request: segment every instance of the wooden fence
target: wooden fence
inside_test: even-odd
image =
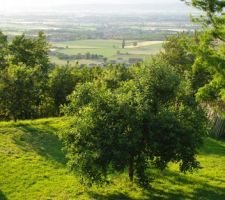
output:
[[[211,135],[219,138],[220,137],[225,137],[225,119],[224,119],[218,115],[215,115],[213,119],[212,128],[210,132]]]

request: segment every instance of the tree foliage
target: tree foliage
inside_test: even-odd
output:
[[[193,67],[193,72],[204,72],[200,75],[204,77],[204,81],[199,85],[198,92],[196,96],[199,101],[204,102],[208,104],[218,112],[223,113],[223,109],[225,104],[225,80],[225,72],[224,70],[225,62],[225,15],[224,11],[225,5],[225,1],[221,0],[194,0],[190,1],[185,1],[189,4],[201,10],[203,14],[195,19],[202,24],[202,30],[198,34],[196,42],[189,46],[189,51],[193,53],[196,58]],[[208,74],[208,76],[204,75]]]
[[[54,114],[53,100],[49,94],[49,87],[48,83],[49,73],[51,69],[51,65],[48,57],[49,45],[43,32],[40,32],[37,38],[27,38],[25,35],[17,36],[9,43],[6,36],[0,32],[0,73],[0,117],[6,119],[29,119],[41,117],[50,116]]]
[[[205,28],[211,31],[211,34],[215,37],[220,39],[224,41],[225,39],[224,33],[225,29],[225,14],[224,16],[225,1],[223,0],[181,0],[184,1],[188,4],[202,11],[204,13],[199,16],[200,17],[194,18],[193,17],[194,21],[201,23],[203,26],[203,28]]]
[[[156,59],[148,66],[134,67],[129,69],[134,76],[119,82],[118,87],[112,88],[102,79],[78,85],[68,99],[70,103],[62,109],[67,116],[72,116],[70,126],[64,130],[62,134],[68,154],[70,167],[81,175],[82,179],[91,183],[101,183],[106,181],[109,174],[116,171],[121,172],[127,169],[131,181],[136,180],[142,187],[147,187],[151,178],[151,168],[155,167],[162,170],[166,168],[169,162],[176,162],[180,163],[180,170],[183,172],[200,167],[195,157],[197,150],[202,140],[202,136],[206,130],[204,114],[197,105],[187,100],[191,93],[186,92],[186,97],[184,94],[185,87],[182,90],[180,77],[165,62]]]

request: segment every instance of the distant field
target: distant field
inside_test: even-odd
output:
[[[63,60],[61,60],[58,58],[54,56],[50,56],[50,61],[53,63],[60,65],[66,65],[67,63],[67,61]],[[93,60],[89,60],[81,59],[82,60],[78,60],[79,65],[80,64],[89,64],[91,63],[96,64],[100,64],[101,62]],[[68,61],[70,62],[68,63],[73,65],[77,63],[77,62],[76,60],[72,61]]]
[[[205,143],[198,155],[198,159],[201,163],[202,169],[196,172],[184,174],[179,174],[177,165],[171,165],[165,172],[153,172],[155,179],[150,190],[142,190],[136,184],[132,184],[128,181],[127,174],[113,174],[111,178],[113,180],[113,184],[102,187],[86,187],[81,185],[76,175],[70,172],[66,165],[65,152],[62,151],[62,144],[58,138],[58,131],[66,125],[67,120],[60,118],[45,119],[13,122],[0,122],[0,200],[225,200],[225,141],[221,141],[210,138],[205,138]]]
[[[136,46],[132,45],[129,45],[125,48],[137,48],[142,47],[151,46],[155,44],[160,44],[163,42],[161,41],[141,41],[143,42],[138,42]]]
[[[124,59],[125,62],[127,62],[129,58],[141,58],[143,59],[149,56],[157,53],[161,50],[163,41],[126,41],[126,45],[124,49],[122,47],[122,40],[79,40],[77,41],[58,42],[52,43],[52,48],[56,50],[56,52],[60,52],[69,55],[75,55],[79,53],[84,54],[88,52],[92,54],[97,54],[102,55],[108,59],[109,60],[111,60]],[[62,61],[61,63],[59,59],[57,59],[51,58],[52,62],[55,62],[59,64],[65,63],[67,61]],[[86,60],[85,64],[92,63],[98,63],[98,60],[97,62],[93,60]],[[134,45],[134,42],[137,42],[137,45]],[[78,62],[82,63],[82,61]]]

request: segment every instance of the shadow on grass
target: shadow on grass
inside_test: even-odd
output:
[[[225,146],[220,143],[225,140],[220,140],[211,138],[207,138],[204,142],[204,148],[201,149],[200,152],[201,155],[212,155],[225,156]]]
[[[156,177],[155,182],[159,181],[158,183],[153,184],[152,188],[143,191],[141,200],[184,200],[182,199],[191,200],[225,200],[225,190],[224,185],[220,184],[224,182],[222,175],[221,179],[212,175],[208,174],[204,174],[200,175],[201,177],[195,179],[194,176],[187,176],[181,173],[173,171],[168,170],[164,172],[157,175],[160,177]],[[225,155],[225,148],[224,143],[220,140],[209,138],[205,139],[205,144],[200,153],[206,156],[210,155],[223,156]],[[134,198],[126,193],[121,193],[119,188],[116,193],[101,194],[101,192],[97,192],[89,194],[92,199],[99,200],[137,200],[137,198]]]
[[[0,191],[0,200],[7,200],[7,198],[1,190]]]
[[[206,183],[202,183],[200,187],[195,190],[194,195],[195,199],[208,200],[224,200],[225,198],[225,188],[216,187],[210,186],[210,185]]]
[[[151,200],[176,200],[191,199],[190,195],[181,191],[177,191],[175,190],[171,191],[170,189],[170,191],[166,191],[166,187],[165,190],[162,190],[153,188],[151,191],[147,191],[145,197],[146,195],[146,200],[148,199]]]
[[[162,183],[163,180],[161,176],[160,182],[155,184],[149,189],[145,189],[142,193],[142,198],[139,200],[184,200],[182,199],[191,200],[225,200],[225,188],[219,186],[214,186],[210,184],[210,180],[206,183],[207,178],[205,178],[201,181],[197,180],[193,180],[190,178],[185,177],[185,175],[180,173],[171,171],[167,171],[163,176],[168,185]],[[126,193],[121,193],[118,188],[118,192],[106,194],[103,194],[96,192],[89,193],[90,197],[95,200],[137,200],[137,198],[133,198]],[[176,187],[182,185],[186,188],[180,187]],[[157,181],[157,179],[154,180]]]
[[[184,174],[177,172],[171,171],[167,171],[165,175],[165,179],[170,182],[170,185],[174,185],[175,186],[179,185],[183,185],[187,188],[193,189],[193,192],[184,193],[184,191],[175,190],[171,189],[166,192],[162,189],[163,190],[155,190],[154,194],[162,194],[164,198],[155,198],[158,199],[172,199],[176,200],[181,199],[188,199],[215,200],[225,200],[225,188],[220,186],[219,182],[220,183],[224,182],[223,181],[222,179],[219,179],[215,177],[212,177],[205,175],[200,176],[204,179],[200,180],[192,179],[190,177],[186,177]],[[211,186],[210,181],[217,182],[218,182],[218,186],[212,185]]]
[[[139,200],[181,200],[185,199],[190,200],[196,199],[197,200],[224,200],[225,198],[225,193],[224,188],[214,187],[206,183],[202,183],[195,189],[193,193],[191,193],[185,192],[181,190],[171,189],[166,188],[160,189],[152,188],[143,192],[144,194],[143,198]],[[89,194],[92,199],[99,200],[137,200],[137,198],[133,198],[126,194],[120,193],[104,194],[96,193],[92,192],[94,193],[89,193]],[[190,187],[192,187],[191,184]],[[198,184],[200,183],[195,183]]]
[[[201,187],[196,189],[193,193],[186,193],[183,191],[170,190],[170,191],[155,189],[151,190],[153,191],[147,191],[152,194],[149,195],[149,194],[146,195],[150,197],[145,199],[158,200],[165,200],[163,199],[170,200],[180,200],[187,199],[191,200],[193,199],[200,200],[198,199],[205,200],[224,200],[225,198],[225,194],[222,188],[218,189],[218,187],[212,187],[207,184],[205,184],[201,189]]]
[[[94,192],[93,192],[89,193],[89,194],[92,199],[101,200],[136,200],[130,197],[126,194],[120,193],[106,194],[108,195],[96,193]]]
[[[161,200],[165,199],[170,200],[175,200],[190,199],[190,200],[194,199],[199,200],[199,199],[204,200],[224,200],[225,198],[225,193],[224,188],[223,188],[212,186],[206,183],[194,183],[198,185],[194,190],[192,193],[181,191],[183,190],[172,190],[174,189],[167,190],[166,187],[164,191],[164,189],[153,189],[152,191],[148,191],[147,195],[151,196],[152,197],[148,199],[155,200]],[[191,188],[195,186],[193,185],[187,185]],[[175,183],[178,184],[183,184],[181,183]],[[151,195],[148,194],[151,193]]]
[[[143,198],[140,200],[181,200],[185,199],[190,200],[194,199],[199,200],[225,200],[225,188],[220,187],[219,183],[223,180],[217,180],[212,177],[207,177],[207,175],[203,175],[202,181],[189,178],[179,173],[171,171],[168,171],[164,174],[166,182],[169,182],[169,186],[167,189],[166,185],[155,184],[151,189],[143,191]],[[19,137],[14,137],[14,142],[18,145],[25,151],[33,150],[40,155],[45,157],[48,159],[52,159],[60,163],[64,164],[66,163],[65,154],[61,151],[62,145],[57,136],[54,135],[55,129],[47,123],[41,126],[27,125],[22,125],[17,127],[24,133]],[[201,150],[201,154],[206,155],[220,155],[224,156],[225,148],[220,141],[214,139],[208,138],[205,143],[205,147]],[[118,192],[106,194],[102,194],[97,192],[93,192],[89,193],[91,198],[97,200],[137,200],[137,198],[133,198],[126,193],[122,193],[118,189]],[[192,190],[178,189],[177,185],[183,185],[187,188],[189,188]],[[211,186],[210,181],[218,182],[218,186]],[[4,200],[4,194],[0,192],[0,200]]]
[[[62,144],[58,137],[55,135],[56,129],[55,129],[47,123],[45,123],[40,126],[28,125],[21,125],[16,127],[24,133],[19,137],[18,136],[18,135],[13,138],[15,143],[23,150],[26,151],[34,151],[47,159],[51,159],[58,162],[62,164],[66,164],[67,159],[66,161],[65,155],[62,150]]]
[[[162,200],[166,199],[171,200],[182,200],[187,198],[187,195],[186,195],[181,192],[177,191],[169,192],[169,193],[162,190],[157,190],[153,188],[150,190],[145,190],[144,195],[145,196],[141,199],[139,200]],[[92,199],[99,200],[137,200],[137,198],[133,198],[126,194],[120,193],[116,193],[105,195],[106,194],[92,193],[88,195],[90,195]]]

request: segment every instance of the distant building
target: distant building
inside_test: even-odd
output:
[[[103,67],[105,66],[105,63],[100,63],[96,66]]]
[[[94,67],[98,65],[94,63],[90,63],[88,66],[90,67]]]
[[[51,51],[49,52],[54,52],[58,49],[55,48],[53,48],[49,50]]]
[[[118,62],[115,60],[110,60],[109,63],[112,64],[116,64]]]
[[[128,60],[129,64],[135,64],[141,62],[143,62],[143,58],[129,58]]]
[[[116,61],[118,65],[119,64],[125,64],[127,61],[120,57],[116,59],[118,60]]]
[[[80,66],[81,68],[86,66],[86,64],[80,64]]]

